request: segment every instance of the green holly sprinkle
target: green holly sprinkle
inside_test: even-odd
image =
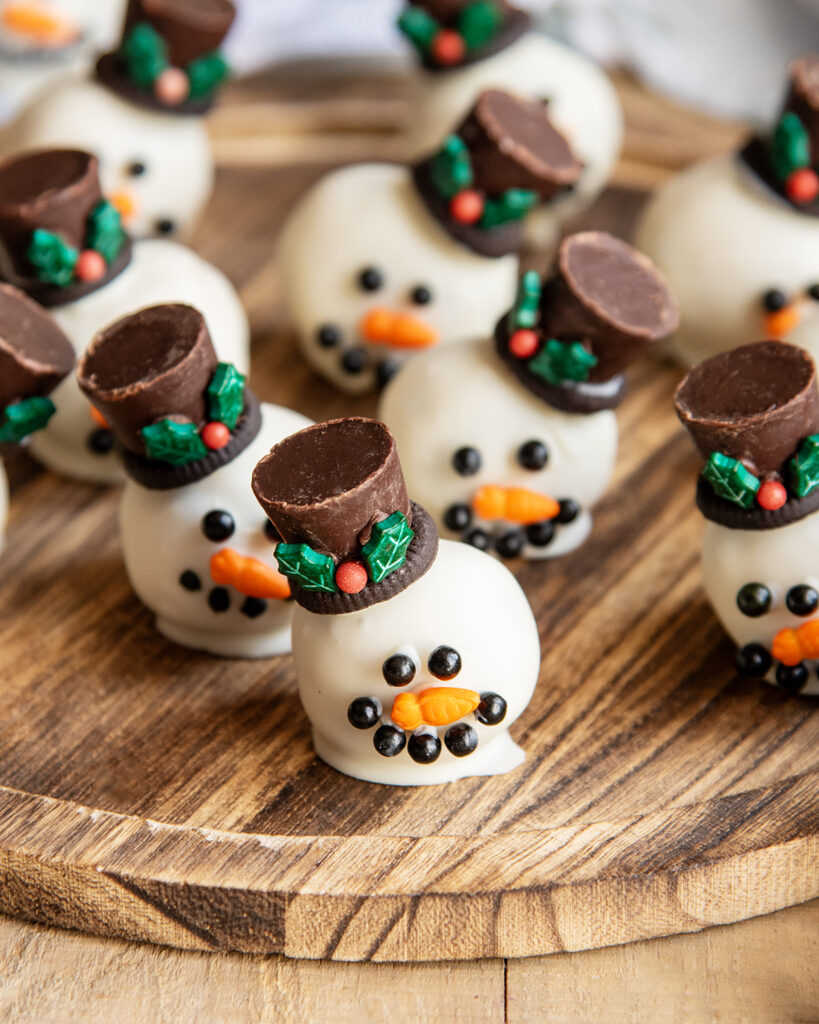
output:
[[[500,6],[491,0],[476,0],[476,2],[467,5],[462,11],[458,21],[458,30],[468,50],[473,51],[486,45],[493,40],[503,26],[504,19]]]
[[[474,179],[469,151],[461,138],[456,135],[449,135],[442,148],[432,159],[430,166],[430,176],[435,189],[448,199],[472,185]]]
[[[3,410],[3,417],[0,423],[0,443],[7,444],[19,444],[31,434],[45,427],[56,410],[53,402],[49,398],[36,396],[12,403]]]
[[[784,182],[795,169],[810,166],[810,138],[798,115],[792,112],[786,112],[779,120],[774,131],[771,147],[771,159],[776,177]]]
[[[562,385],[565,381],[582,382],[587,380],[592,369],[598,362],[597,358],[578,341],[564,342],[554,339],[548,339],[540,351],[527,365],[530,371],[555,386]]]
[[[219,363],[207,391],[210,418],[224,423],[230,430],[234,429],[244,407],[244,398],[245,376],[238,372],[232,363]]]
[[[86,243],[88,247],[100,253],[109,265],[117,258],[127,238],[126,234],[122,228],[120,214],[110,202],[103,199],[94,209],[90,215],[88,223]]]
[[[534,191],[514,188],[507,190],[498,197],[486,199],[482,216],[478,226],[484,229],[490,229],[504,224],[522,219],[537,204],[537,195]]]
[[[387,576],[404,564],[407,550],[415,534],[403,513],[396,511],[373,527],[371,538],[362,548],[362,556],[371,579],[375,582],[380,582]]]
[[[78,251],[66,243],[57,235],[44,229],[34,229],[31,242],[26,254],[30,262],[36,268],[38,280],[60,287],[65,287],[73,282],[75,266],[78,258]]]
[[[307,544],[279,543],[274,552],[281,572],[305,590],[335,593],[338,589],[335,580],[335,563],[330,555],[317,552]]]
[[[531,270],[524,273],[519,281],[513,313],[514,325],[519,328],[534,328],[538,322],[541,294],[541,283],[539,275],[536,271]]]
[[[136,85],[146,89],[151,88],[158,77],[169,65],[167,45],[157,31],[148,23],[141,23],[134,26],[128,34],[121,47],[119,53],[127,67],[129,76]]]
[[[792,489],[798,497],[807,497],[819,484],[819,434],[809,435],[803,442],[797,453],[790,461],[790,480]]]
[[[182,466],[201,459],[208,454],[208,450],[200,437],[195,424],[191,422],[180,423],[166,418],[143,428],[140,432],[148,458],[167,463],[174,466]]]
[[[753,474],[738,460],[718,452],[712,452],[701,474],[717,495],[744,508],[753,507],[755,496],[760,486],[760,480]]]
[[[229,66],[223,57],[217,52],[212,52],[194,60],[187,66],[186,71],[189,81],[189,96],[192,100],[209,96],[229,76]]]
[[[441,27],[439,22],[421,7],[408,6],[400,15],[397,21],[398,27],[422,55],[426,54]]]

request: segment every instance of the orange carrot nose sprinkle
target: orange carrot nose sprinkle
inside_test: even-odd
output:
[[[136,203],[132,194],[125,190],[120,190],[110,195],[110,202],[120,214],[121,217],[126,221],[134,215],[136,211]]]
[[[407,731],[412,731],[423,725],[438,726],[449,725],[475,710],[480,702],[480,695],[476,692],[466,689],[450,687],[431,687],[418,694],[407,692],[399,694],[393,702],[391,717],[398,726]]]
[[[369,311],[360,322],[359,329],[362,336],[369,342],[385,344],[402,349],[418,349],[433,346],[438,340],[438,333],[422,320],[407,313],[393,311],[379,307]]]
[[[291,595],[288,579],[266,563],[252,557],[242,555],[229,547],[216,552],[211,558],[210,563],[211,577],[216,584],[231,586],[245,596],[269,599],[286,599]]]
[[[2,12],[2,25],[10,33],[31,39],[42,46],[57,47],[69,44],[79,37],[79,30],[67,20],[35,3],[7,3]]]
[[[524,488],[516,487],[506,488],[494,485],[485,485],[476,492],[472,500],[473,509],[480,518],[489,520],[502,519],[526,525],[554,518],[559,514],[559,503],[552,498]]]
[[[787,666],[794,666],[798,664],[804,659],[819,659],[819,620],[810,620],[795,630],[787,628],[780,630],[775,636],[772,647],[772,653],[774,658]]]
[[[783,338],[800,323],[801,315],[798,305],[794,303],[790,303],[778,310],[765,315],[764,320],[765,333],[770,337],[777,340]]]

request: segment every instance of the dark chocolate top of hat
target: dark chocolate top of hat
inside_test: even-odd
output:
[[[70,342],[52,318],[23,292],[11,286],[0,284],[0,412],[10,403],[28,398],[48,395],[70,372],[74,365],[74,351]]]
[[[43,306],[52,307],[74,301],[102,287],[120,273],[130,263],[131,241],[126,238],[116,258],[107,266],[103,276],[95,280],[76,280],[66,286],[58,286],[40,278],[29,254],[35,230],[48,231],[77,252],[86,247],[89,219],[102,200],[97,157],[83,151],[68,149],[25,151],[0,163],[0,278],[22,289]]]
[[[780,509],[744,508],[720,496],[704,481],[700,486],[697,500],[706,517],[735,528],[751,529],[772,528],[794,521],[817,508],[817,498],[792,492],[790,465],[805,439],[819,432],[819,393],[813,361],[805,350],[785,342],[761,341],[718,354],[691,369],[679,384],[673,401],[678,415],[705,461],[717,454],[736,461],[755,478],[783,483],[788,492],[788,500]]]
[[[429,568],[437,549],[437,533],[422,509],[423,523],[416,523],[416,509],[408,497],[394,439],[384,423],[361,417],[350,417],[313,425],[287,437],[256,465],[252,479],[253,493],[287,545],[306,545],[320,557],[330,557],[334,563],[360,561],[381,522],[403,517],[406,551],[404,562],[380,580],[370,575],[367,585],[354,593],[320,592],[303,587],[291,577],[294,598],[310,610],[325,613],[350,612],[390,598],[408,586]],[[406,527],[412,527],[412,541]]]

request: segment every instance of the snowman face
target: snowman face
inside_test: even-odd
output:
[[[589,415],[563,413],[532,396],[511,374],[496,355],[491,344],[482,340],[426,354],[408,365],[386,390],[379,413],[395,435],[409,493],[431,513],[446,535],[454,535],[483,548],[491,548],[503,556],[554,557],[580,544],[588,533],[590,520],[587,510],[602,494],[612,473],[616,452],[617,431],[614,413],[605,411]],[[506,511],[492,514],[490,496],[505,502]],[[546,506],[553,500],[561,503],[559,515]]]
[[[211,192],[213,174],[211,153],[201,118],[155,112],[130,104],[96,82],[84,81],[58,84],[34,101],[9,129],[9,142],[3,146],[6,151],[64,146],[85,150],[98,156],[103,193],[119,208],[128,231],[138,236],[151,235],[174,236],[189,232]]]
[[[782,630],[795,630],[819,618],[819,560],[814,556],[819,549],[819,515],[813,514],[792,524],[777,529],[754,531],[732,530],[711,522],[706,523],[702,562],[703,577],[706,593],[725,629],[740,648],[750,644],[759,644],[771,653],[776,638]],[[790,671],[774,660],[767,677],[793,690],[803,670]],[[819,659],[806,657],[803,662],[807,677],[801,689],[802,693],[819,693]]]
[[[524,758],[506,731],[529,702],[538,675],[540,654],[536,627],[524,595],[514,578],[502,565],[465,546],[441,540],[436,560],[424,576],[394,598],[356,613],[317,616],[297,607],[293,624],[293,648],[301,701],[312,724],[317,754],[339,771],[371,781],[403,785],[437,783],[468,775],[492,774],[512,769]],[[450,708],[442,725],[410,727],[401,704],[416,706],[416,698],[436,699],[429,691],[446,687],[458,690],[457,700],[468,702]],[[470,701],[483,694],[483,706],[469,711]]]
[[[664,271],[681,307],[682,321],[672,346],[683,362],[696,363],[714,354],[760,338],[773,337],[802,344],[819,356],[819,229],[819,219],[796,212],[753,181],[730,156],[697,165],[674,178],[650,201],[634,243]]]
[[[301,414],[264,404],[262,429],[252,443],[235,460],[199,482],[167,491],[149,490],[129,480],[124,491],[121,509],[121,529],[125,564],[136,594],[157,617],[157,628],[172,640],[194,648],[232,657],[263,657],[289,650],[289,626],[292,608],[285,579],[278,573],[274,556],[277,539],[251,492],[250,481],[254,464],[285,436],[310,424]],[[259,594],[259,583],[266,596]]]
[[[363,392],[385,381],[408,356],[428,348],[485,334],[514,299],[517,259],[511,256],[494,259],[478,256],[452,240],[429,213],[416,193],[407,168],[383,164],[352,166],[325,176],[304,199],[285,229],[279,253],[283,287],[306,357],[318,371],[346,391]]]

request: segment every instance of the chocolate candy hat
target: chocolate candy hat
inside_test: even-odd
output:
[[[257,435],[262,422],[258,401],[245,384],[245,379],[232,364],[218,362],[204,319],[195,308],[180,304],[166,304],[145,308],[114,323],[96,335],[78,365],[78,384],[104,418],[123,450],[125,469],[131,477],[146,488],[161,490],[182,486],[201,480],[237,457]]]
[[[566,139],[550,122],[545,103],[522,99],[504,91],[491,89],[482,93],[461,125],[445,141],[441,150],[412,168],[416,186],[431,212],[453,238],[481,255],[498,257],[520,249],[523,235],[522,220],[536,204],[548,200],[571,187],[580,176],[584,165],[574,156]]]
[[[530,27],[531,19],[526,13],[503,0],[410,0],[398,18],[398,27],[415,47],[424,66],[433,71],[442,71],[467,65],[484,59],[506,48],[517,39]]]
[[[43,306],[54,307],[75,301],[105,285],[125,269],[131,258],[131,241],[121,225],[119,213],[101,194],[96,157],[78,150],[54,149],[21,153],[0,164],[0,279],[22,289]]]
[[[777,528],[802,518],[819,508],[819,395],[814,364],[807,351],[785,342],[761,341],[717,355],[692,368],[677,388],[674,400],[677,413],[706,462],[698,484],[697,503],[706,518],[731,528],[752,530]]]
[[[531,393],[560,410],[587,414],[618,405],[626,388],[623,373],[627,366],[676,329],[679,321],[678,307],[662,275],[648,258],[622,241],[604,232],[583,232],[568,237],[561,243],[553,271],[542,281],[534,270],[523,274],[514,308],[500,320],[495,331],[495,345],[500,358]]]
[[[754,136],[740,152],[740,159],[755,178],[770,190],[797,210],[815,216],[819,215],[819,55],[807,55],[792,61],[789,70],[789,87],[781,112],[770,137]]]
[[[228,66],[218,50],[236,15],[236,10],[231,0],[129,0],[120,45],[116,51],[102,56],[97,63],[97,77],[104,84],[131,102],[156,110],[181,114],[202,114],[211,106],[218,88],[228,75]]]
[[[70,342],[50,316],[22,292],[8,285],[0,285],[0,447],[22,443],[33,433],[45,426],[56,409],[47,396],[71,371],[74,365],[74,351]]]
[[[423,508],[409,500],[394,440],[384,423],[359,416],[319,423],[287,437],[257,464],[251,481],[255,496],[284,541],[275,549],[280,571],[288,577],[295,600],[309,611],[319,614],[337,614],[359,610],[394,597],[425,573],[434,560],[439,542],[435,525]]]

